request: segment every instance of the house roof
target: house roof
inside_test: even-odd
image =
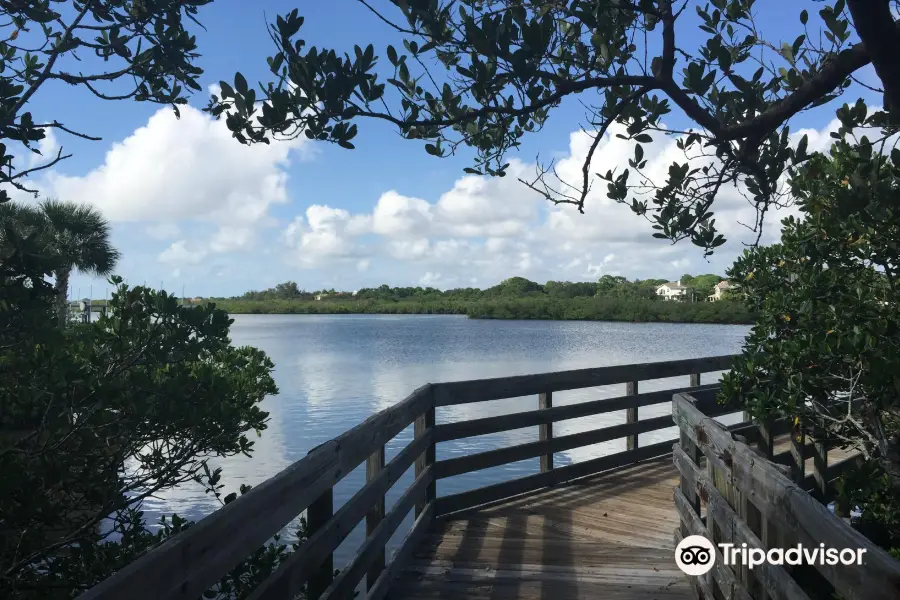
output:
[[[666,282],[668,283],[661,284],[657,289],[664,287],[669,287],[669,288],[678,290],[681,289],[685,289],[688,287],[682,285],[678,282]]]
[[[722,290],[731,289],[729,288],[735,287],[733,284],[726,280],[722,280],[724,281],[719,282],[715,287]]]

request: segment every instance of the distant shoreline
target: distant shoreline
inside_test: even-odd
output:
[[[592,321],[650,323],[687,323],[753,325],[754,318],[742,303],[731,301],[689,303],[655,300],[604,298],[575,298],[562,300],[523,297],[514,299],[463,301],[363,301],[351,300],[317,301],[208,299],[230,314],[308,314],[331,315],[347,314],[400,315],[459,315],[474,319],[562,321]]]

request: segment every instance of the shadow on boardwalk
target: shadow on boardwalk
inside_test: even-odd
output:
[[[693,598],[687,581],[673,561],[673,533],[679,522],[672,498],[677,476],[670,456],[543,491],[457,513],[437,521],[434,533],[422,544],[398,581],[390,587],[392,600],[469,598],[475,600],[562,600],[596,598],[615,600],[647,599],[668,600]]]

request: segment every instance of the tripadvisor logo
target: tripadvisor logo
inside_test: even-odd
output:
[[[675,560],[678,567],[686,574],[692,576],[697,576],[705,574],[713,567],[715,560],[715,548],[712,542],[704,536],[690,535],[681,540],[675,551]]]
[[[767,551],[760,548],[749,548],[745,542],[739,546],[731,543],[719,543],[724,565],[745,565],[751,569],[765,563],[773,565],[818,565],[822,566],[851,565],[862,565],[865,549],[846,549],[827,548],[822,543],[818,547],[808,548],[798,545],[788,548],[772,548]],[[698,576],[707,573],[714,565],[716,558],[716,548],[710,540],[703,536],[691,535],[683,539],[675,548],[675,560],[678,567],[687,575]]]

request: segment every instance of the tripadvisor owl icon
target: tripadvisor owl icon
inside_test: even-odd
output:
[[[675,550],[675,560],[678,567],[686,574],[690,576],[697,576],[705,574],[713,567],[715,560],[715,548],[712,542],[704,536],[691,535],[684,538],[677,546]]]

